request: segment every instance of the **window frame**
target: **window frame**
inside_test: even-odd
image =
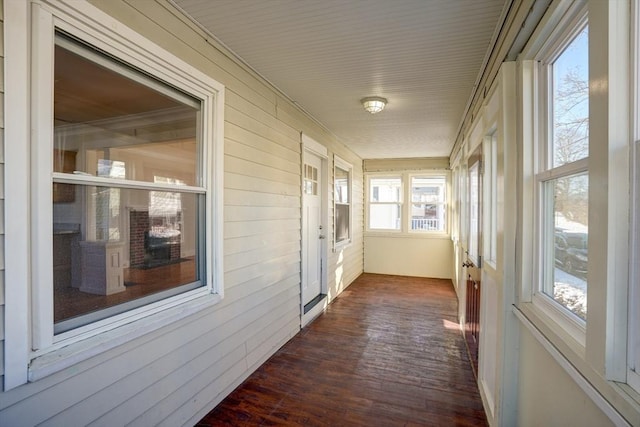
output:
[[[633,302],[640,300],[640,268],[635,261],[640,254],[640,61],[640,1],[636,0],[631,2],[631,58],[632,85],[631,100],[630,153],[631,163],[630,167],[631,189],[630,213],[631,211],[630,232],[631,236],[629,258],[628,322],[627,329],[626,374],[626,381],[636,392],[640,394],[640,307]]]
[[[334,222],[333,230],[334,240],[333,238],[334,251],[338,250],[351,244],[353,237],[353,166],[338,156],[334,154],[334,171],[333,200],[334,204],[333,209],[333,224]],[[337,234],[336,230],[337,226],[336,215],[337,209],[337,205],[348,205],[348,238],[337,242]],[[336,201],[335,188],[335,183],[336,169],[338,168],[347,172],[347,191],[348,199],[347,203],[339,203]]]
[[[450,214],[450,207],[449,182],[447,174],[440,174],[431,172],[421,173],[413,172],[407,174],[407,198],[409,206],[407,210],[407,226],[406,228],[407,232],[412,234],[437,235],[448,234],[449,230]],[[411,224],[413,219],[412,218],[411,212],[413,208],[413,178],[439,178],[443,180],[443,188],[444,192],[443,196],[443,200],[436,203],[435,204],[442,207],[444,210],[444,218],[441,230],[426,230],[412,229]]]
[[[558,179],[578,176],[589,173],[588,157],[563,165],[554,167],[552,156],[553,151],[552,128],[553,103],[552,66],[555,61],[588,23],[587,7],[577,7],[566,16],[536,53],[534,58],[535,64],[534,80],[538,90],[533,94],[537,101],[536,121],[538,128],[537,133],[538,139],[533,143],[534,157],[533,172],[534,218],[533,225],[534,247],[534,265],[533,269],[534,285],[531,289],[531,301],[548,318],[557,325],[583,348],[586,342],[586,322],[563,306],[546,293],[545,289],[552,285],[550,268],[554,267],[546,249],[553,246],[554,235],[546,233],[553,224],[549,225],[549,210],[553,206],[550,202],[549,186]]]
[[[451,216],[452,210],[451,205],[451,183],[452,175],[450,170],[438,169],[431,170],[414,170],[375,172],[369,172],[365,173],[365,214],[366,226],[365,231],[367,235],[421,238],[451,238],[450,232]],[[412,177],[440,177],[444,179],[445,185],[445,199],[444,203],[445,211],[445,218],[444,231],[422,231],[410,229],[411,215],[411,211],[409,207],[412,203],[411,198],[412,193],[411,182]],[[385,204],[400,205],[400,227],[397,229],[378,229],[370,227],[370,208],[372,204]],[[371,180],[381,178],[399,178],[401,185],[399,202],[371,202]]]
[[[484,235],[489,244],[483,245],[483,260],[495,270],[497,263],[497,238],[498,194],[498,178],[497,174],[498,152],[498,132],[497,125],[494,124],[487,133],[483,141],[483,166],[484,170],[483,179],[483,210],[484,208],[483,216],[484,220],[483,229],[488,231]]]
[[[391,233],[397,233],[405,231],[404,224],[404,201],[405,183],[402,174],[396,173],[385,173],[383,174],[368,174],[366,177],[367,188],[366,199],[367,203],[366,216],[366,231],[370,232]],[[400,218],[400,227],[391,229],[379,228],[371,228],[370,224],[371,214],[371,205],[397,205],[400,209],[399,220]],[[374,179],[400,179],[400,189],[399,200],[396,202],[375,202],[371,201],[372,181]]]
[[[223,298],[222,225],[224,86],[210,77],[93,6],[84,2],[68,4],[59,0],[50,0],[37,4],[13,2],[5,7],[7,33],[16,36],[16,40],[32,40],[31,46],[8,62],[5,78],[11,88],[7,92],[7,101],[15,101],[15,108],[6,111],[7,135],[31,142],[31,144],[14,144],[6,153],[6,174],[23,183],[29,183],[33,176],[33,184],[10,188],[6,191],[7,211],[5,221],[14,230],[4,238],[7,245],[17,244],[15,254],[7,254],[7,275],[6,300],[11,309],[7,310],[5,328],[5,390],[39,379],[124,342],[129,341],[217,303]],[[206,199],[203,211],[206,235],[202,260],[205,264],[206,285],[58,335],[53,333],[53,301],[52,262],[51,182],[53,174],[52,169],[53,113],[53,50],[56,30],[69,34],[98,49],[201,101],[202,183],[206,190]],[[18,46],[6,48],[11,53],[19,53]],[[166,186],[150,183],[150,187],[164,190]],[[24,212],[30,213],[31,221],[24,219]]]
[[[206,179],[202,179],[207,170],[203,144],[198,144],[197,162],[193,171],[198,180],[190,185],[180,185],[139,180],[128,178],[115,178],[85,174],[74,174],[52,170],[53,159],[46,156],[47,152],[51,153],[52,142],[57,138],[48,139],[48,133],[43,132],[40,139],[34,142],[33,147],[49,166],[49,170],[40,167],[33,175],[32,184],[36,187],[45,186],[48,179],[55,184],[75,186],[81,192],[90,192],[92,188],[140,191],[147,191],[151,199],[154,191],[184,195],[191,194],[196,196],[196,206],[204,200],[206,206],[208,195]],[[193,290],[204,287],[210,289],[211,278],[207,275],[206,262],[198,262],[198,280],[141,297],[128,300],[116,305],[106,307],[55,323],[53,342],[61,341],[111,322],[120,314],[133,312],[144,307],[148,307],[156,302],[187,293],[189,287]],[[103,56],[91,47],[75,41],[56,30],[53,38],[54,44],[74,53],[87,61],[110,69],[122,77],[139,83],[179,102],[195,104],[193,99],[186,99],[184,94],[149,76],[140,75],[127,64]],[[51,307],[50,295],[56,291],[49,292],[49,284],[53,281],[52,276],[45,274],[53,269],[39,264],[38,268],[47,270],[40,272],[42,283],[37,284],[35,296],[44,300],[43,306]],[[45,223],[48,218],[55,217],[52,211],[52,204],[44,201],[49,199],[38,199],[34,219],[39,223]],[[199,235],[206,236],[205,216],[203,211],[195,209],[196,225]],[[88,200],[82,210],[86,227],[94,228],[95,224],[89,218],[94,212]],[[35,250],[39,259],[48,261],[51,244],[39,244]],[[199,255],[196,259],[204,261],[205,245],[198,244],[194,249]],[[197,138],[202,140],[202,119],[196,119]],[[40,343],[36,342],[33,349],[39,349],[41,345],[50,346],[49,342]],[[37,126],[42,129],[48,128],[48,124],[44,120]],[[51,70],[41,73],[38,69],[37,80],[43,74],[48,77]],[[49,326],[35,324],[36,328],[44,329]],[[203,102],[198,100],[197,105],[200,112]],[[37,82],[46,86],[52,82]],[[158,168],[155,166],[149,169],[150,173]],[[127,245],[130,241],[117,242]],[[94,240],[86,237],[86,243]],[[86,230],[86,236],[93,234]],[[151,201],[147,208],[151,209]],[[56,145],[54,141],[54,153]]]

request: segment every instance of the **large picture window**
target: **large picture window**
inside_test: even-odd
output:
[[[540,98],[544,100],[543,129],[541,142],[538,147],[539,168],[536,175],[538,201],[540,217],[538,221],[541,259],[539,267],[541,282],[540,291],[583,322],[587,320],[587,278],[589,225],[588,210],[588,192],[589,182],[588,165],[589,143],[588,28],[585,16],[562,38],[558,40],[541,62],[541,75],[546,84],[542,84]]]
[[[17,144],[7,151],[12,179],[26,184],[24,190],[7,190],[14,202],[5,215],[14,232],[7,237],[8,245],[25,248],[6,270],[12,281],[23,285],[9,288],[6,295],[13,305],[5,320],[8,351],[4,353],[12,368],[5,371],[10,388],[37,379],[89,357],[97,344],[104,350],[136,338],[222,300],[222,160],[224,85],[86,3],[79,3],[72,9],[61,3],[48,7],[32,4],[27,15],[14,11],[20,23],[10,26],[14,38],[30,40],[29,49],[7,69],[8,84],[12,85],[11,98],[30,101],[13,105],[10,130],[30,144]],[[28,86],[19,86],[27,71]]]
[[[205,285],[202,244],[200,240],[206,233],[201,207],[206,203],[206,191],[202,177],[202,144],[200,140],[201,102],[175,89],[62,34],[57,33],[54,60],[54,138],[52,146],[53,168],[53,243],[54,247],[53,280],[55,333],[60,333],[141,305]]]

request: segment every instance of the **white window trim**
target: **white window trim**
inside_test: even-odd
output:
[[[452,187],[450,170],[413,170],[399,171],[369,172],[365,174],[365,202],[366,206],[365,211],[365,236],[377,236],[411,238],[440,239],[451,239],[450,231],[451,229],[451,196]],[[445,200],[446,218],[444,231],[420,231],[410,230],[411,181],[413,176],[418,177],[445,177]],[[371,229],[369,226],[369,221],[371,201],[371,178],[400,178],[401,182],[400,202],[374,202],[374,204],[401,204],[401,219],[400,229]]]
[[[579,352],[583,352],[586,344],[586,323],[572,314],[542,291],[545,283],[543,264],[543,248],[549,246],[542,241],[545,215],[542,202],[544,183],[551,180],[588,171],[588,158],[562,166],[554,168],[549,163],[549,134],[548,123],[550,115],[548,108],[549,97],[548,88],[548,66],[574,37],[586,20],[586,9],[583,4],[574,4],[568,11],[555,17],[557,21],[542,43],[538,44],[528,55],[534,59],[533,73],[525,73],[533,81],[523,82],[527,87],[533,88],[533,124],[532,129],[535,133],[531,138],[533,142],[530,148],[532,150],[531,179],[533,201],[532,234],[533,249],[532,254],[533,261],[531,287],[525,286],[521,301],[530,301],[545,318],[562,328]]]
[[[366,188],[366,231],[369,233],[380,233],[384,235],[391,233],[402,233],[405,229],[404,212],[406,208],[404,202],[405,184],[405,180],[402,173],[389,172],[387,173],[370,173],[365,176]],[[388,229],[370,228],[370,208],[372,203],[379,205],[389,204],[390,205],[400,205],[400,229]],[[399,178],[401,181],[401,188],[399,201],[395,202],[371,202],[371,178]]]
[[[626,381],[636,392],[640,393],[640,308],[635,303],[640,297],[640,268],[636,261],[640,253],[640,119],[640,66],[638,53],[640,49],[640,0],[632,1],[631,14],[631,22],[632,36],[631,41],[632,85],[633,95],[631,101],[632,116],[631,127],[631,135],[632,139],[630,148],[631,170],[631,243],[629,254],[629,279],[627,345]]]
[[[5,78],[6,83],[5,107],[6,141],[26,141],[22,144],[5,144],[5,178],[11,176],[12,185],[5,189],[5,246],[13,249],[5,254],[5,354],[4,389],[9,390],[29,381],[33,381],[169,324],[219,302],[223,297],[222,232],[223,182],[223,138],[224,86],[86,2],[65,2],[58,0],[47,0],[34,5],[27,2],[5,2],[5,35],[17,42],[6,45],[6,54],[13,59],[6,63]],[[47,155],[37,157],[26,142],[50,136],[52,129],[39,129],[41,135],[30,132],[31,123],[46,119],[47,109],[37,108],[31,111],[32,100],[51,99],[50,77],[37,72],[30,92],[28,78],[38,66],[31,58],[30,39],[35,47],[52,43],[54,26],[72,34],[80,35],[83,40],[186,91],[203,100],[208,99],[203,105],[203,140],[212,142],[204,150],[204,186],[208,189],[205,223],[208,237],[205,243],[207,286],[130,312],[108,325],[99,324],[91,331],[84,330],[72,337],[54,343],[50,289],[39,289],[36,285],[41,263],[52,263],[32,256],[35,242],[51,240],[51,224],[38,219],[34,212],[39,200],[50,192],[50,177],[44,189],[38,185],[38,193],[30,193],[31,169],[47,161]],[[35,58],[36,62],[53,60],[53,48],[49,54]],[[33,341],[44,349],[37,352],[31,351]],[[50,255],[50,250],[35,252],[40,257]],[[32,327],[31,323],[45,325],[45,318],[50,326]]]
[[[404,174],[406,178],[406,186],[407,193],[405,196],[408,205],[406,211],[406,229],[408,233],[416,235],[437,236],[450,236],[449,229],[451,211],[450,206],[451,199],[450,172],[440,173],[433,171],[426,171],[424,172],[412,172]],[[411,213],[413,201],[412,196],[412,178],[444,178],[444,189],[445,193],[443,202],[437,204],[442,204],[445,210],[445,220],[443,226],[443,230],[412,230],[410,225],[412,220]]]
[[[334,246],[333,248],[334,252],[350,245],[353,240],[353,166],[338,156],[334,154],[334,180],[335,178],[335,168],[337,167],[348,172],[348,195],[349,217],[349,234],[348,238],[340,242],[336,242],[336,234],[335,230],[336,224],[335,218],[336,206],[335,187],[335,181],[333,186],[334,194],[333,200],[334,204],[333,208],[334,214],[333,222],[334,226],[333,233],[334,237],[333,242]]]
[[[483,191],[485,199],[483,201],[483,217],[484,219],[483,230],[487,230],[486,237],[489,244],[483,246],[483,261],[485,262],[495,270],[497,265],[497,237],[498,187],[497,167],[498,159],[498,135],[497,124],[493,124],[490,128],[485,137],[483,143],[483,160],[484,164],[483,185]]]
[[[629,278],[628,264],[635,259],[629,251],[629,146],[633,137],[629,135],[630,103],[628,99],[630,91],[629,36],[628,20],[629,2],[579,1],[573,2],[554,1],[519,58],[520,76],[522,147],[519,157],[521,172],[521,224],[518,229],[520,245],[519,264],[520,293],[514,312],[524,325],[546,342],[545,346],[570,376],[573,368],[577,371],[575,380],[589,385],[613,407],[612,411],[620,414],[626,419],[616,424],[627,425],[625,420],[637,420],[640,413],[640,394],[631,388],[626,374],[628,329],[627,314]],[[600,220],[597,228],[593,228],[594,237],[590,239],[590,255],[596,254],[601,257],[589,271],[591,285],[588,289],[589,311],[585,345],[581,345],[532,300],[535,277],[530,260],[535,257],[534,234],[535,213],[532,205],[535,189],[534,168],[538,161],[533,146],[539,136],[536,117],[539,113],[537,81],[538,66],[534,57],[545,43],[564,28],[560,21],[572,19],[585,4],[589,9],[589,35],[590,113],[590,176],[599,178],[589,191],[590,215],[595,212]],[[608,414],[614,422],[617,418]]]

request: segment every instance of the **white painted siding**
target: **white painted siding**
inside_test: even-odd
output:
[[[0,199],[0,388],[4,382],[4,306],[5,302],[4,293],[4,202],[4,123],[4,50],[4,1],[0,0],[0,97],[2,98],[0,104],[0,166],[1,170],[0,177],[0,191],[2,191],[2,196]]]
[[[108,2],[91,0],[96,6],[187,62],[209,74],[226,86],[224,169],[224,300],[215,306],[59,372],[0,395],[0,425],[138,425],[190,425],[198,420],[300,329],[300,160],[301,156],[300,133],[308,134],[354,165],[353,242],[340,253],[331,253],[329,259],[329,282],[331,299],[348,286],[363,270],[362,209],[362,161],[275,90],[237,61],[224,48],[211,44],[203,32],[174,11],[166,1],[148,2],[121,0]],[[3,281],[0,273],[0,312],[3,304]],[[3,231],[0,217],[0,240]]]
[[[363,192],[364,188],[362,166],[362,162],[346,151],[336,149],[335,153],[353,166],[352,173],[351,198],[351,213],[352,217],[351,226],[352,240],[349,244],[330,251],[328,261],[329,274],[328,281],[328,295],[330,301],[349,285],[363,270],[364,260],[363,247],[364,243],[362,231],[364,227],[364,207],[363,202],[364,196]],[[333,191],[330,191],[330,222],[332,238],[331,242],[335,241],[334,228],[334,208]],[[332,179],[329,188],[334,188]]]

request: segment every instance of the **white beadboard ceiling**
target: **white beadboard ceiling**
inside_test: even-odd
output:
[[[503,14],[506,0],[172,0],[178,7],[334,134],[339,140],[364,159],[449,156],[463,115]],[[372,116],[363,110],[359,100],[367,96],[380,96],[389,99],[384,112]]]

